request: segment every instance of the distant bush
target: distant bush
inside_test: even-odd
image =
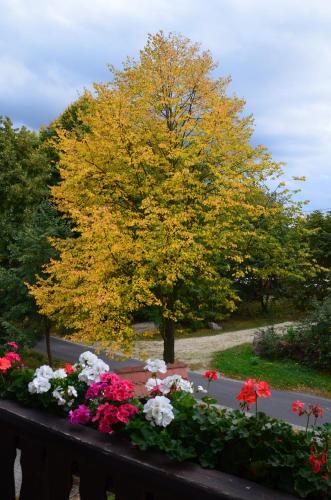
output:
[[[331,295],[320,304],[314,307],[315,309],[306,319],[296,326],[292,326],[284,333],[277,332],[274,327],[269,327],[263,330],[259,331],[254,340],[254,350],[256,354],[271,359],[278,359],[285,358],[292,359],[315,368],[330,370],[331,364]]]

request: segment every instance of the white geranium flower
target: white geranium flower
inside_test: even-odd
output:
[[[143,413],[144,412],[147,420],[153,422],[151,423],[158,426],[167,427],[174,418],[173,409],[169,399],[163,396],[157,396],[147,401],[144,407]]]
[[[53,374],[53,378],[56,379],[63,379],[67,377],[67,374],[63,368],[61,368],[56,370],[55,370]]]
[[[109,366],[100,359],[97,359],[96,363],[92,366],[87,366],[79,373],[78,378],[80,380],[88,384],[89,385],[93,383],[99,382],[101,374],[109,371]]]
[[[153,373],[158,373],[156,372],[165,373],[167,372],[167,368],[166,364],[163,360],[157,359],[147,359],[145,368],[144,369],[149,371]]]
[[[92,366],[98,361],[98,357],[93,353],[89,351],[86,351],[79,356],[79,362],[84,365]]]
[[[37,377],[42,377],[46,379],[50,379],[53,378],[54,374],[54,372],[52,368],[50,366],[46,365],[43,365],[41,366],[35,370],[34,376]]]
[[[28,391],[32,394],[40,394],[48,392],[51,387],[51,385],[48,378],[47,378],[40,376],[36,376],[28,385]]]
[[[145,385],[146,388],[149,392],[153,390],[155,387],[160,386],[161,386],[162,382],[162,380],[157,378],[149,378],[146,384]]]
[[[166,377],[166,378],[162,380],[161,387],[161,392],[164,394],[168,394],[172,389],[179,390],[186,392],[193,393],[193,384],[185,379],[182,376],[175,374],[174,375]]]
[[[97,375],[95,371],[92,367],[87,366],[79,373],[78,378],[80,381],[84,382],[89,385],[96,382]]]
[[[200,385],[198,386],[197,387],[197,392],[205,393],[209,392],[207,390],[203,388],[204,387]]]
[[[109,369],[109,365],[105,363],[102,359],[98,358],[96,362],[93,364],[93,368],[98,372],[101,374],[102,373],[108,372],[110,368]]]
[[[75,388],[76,387],[69,385],[71,386],[68,386],[67,392],[69,396],[71,396],[75,398],[77,397],[77,392]]]
[[[53,397],[57,400],[57,404],[60,406],[61,406],[65,405],[66,401],[63,397],[63,389],[59,388],[60,389],[55,389],[52,393]]]

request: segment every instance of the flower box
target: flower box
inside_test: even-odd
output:
[[[38,410],[23,407],[18,403],[6,400],[0,400],[0,454],[1,500],[15,500],[14,474],[13,470],[17,447],[21,450],[22,482],[20,500],[65,500],[69,498],[73,474],[80,477],[80,490],[81,500],[107,500],[107,490],[115,493],[115,500],[214,500],[218,499],[237,500],[292,500],[292,496],[271,490],[252,482],[217,471],[204,469],[192,463],[177,464],[161,453],[139,451],[125,440],[114,437],[105,436],[90,428],[70,425],[66,420]]]

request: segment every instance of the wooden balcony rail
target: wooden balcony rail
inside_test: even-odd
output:
[[[254,483],[216,471],[205,470],[197,465],[189,463],[179,464],[172,461],[163,454],[139,451],[125,441],[106,436],[84,426],[72,426],[63,419],[37,410],[24,408],[15,402],[4,400],[0,400],[0,500],[15,500],[14,465],[17,449],[21,449],[22,484],[19,500],[65,500],[69,498],[73,475],[80,477],[80,500],[107,500],[107,497],[119,500],[210,500],[214,499],[241,500],[290,500],[294,497],[262,487]],[[111,491],[114,496],[108,497]]]

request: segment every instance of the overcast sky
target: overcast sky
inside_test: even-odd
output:
[[[268,147],[276,160],[286,162],[286,177],[305,175],[307,180],[302,186],[301,198],[312,200],[306,210],[331,208],[331,1],[326,0],[0,0],[0,115],[9,115],[15,124],[37,128],[59,115],[79,94],[84,86],[88,88],[93,81],[105,81],[109,79],[107,64],[120,65],[127,55],[135,56],[145,43],[147,34],[161,30],[179,32],[211,50],[214,59],[219,63],[218,74],[232,76],[231,92],[245,98],[247,113],[253,113],[255,120],[254,144],[262,143]]]

